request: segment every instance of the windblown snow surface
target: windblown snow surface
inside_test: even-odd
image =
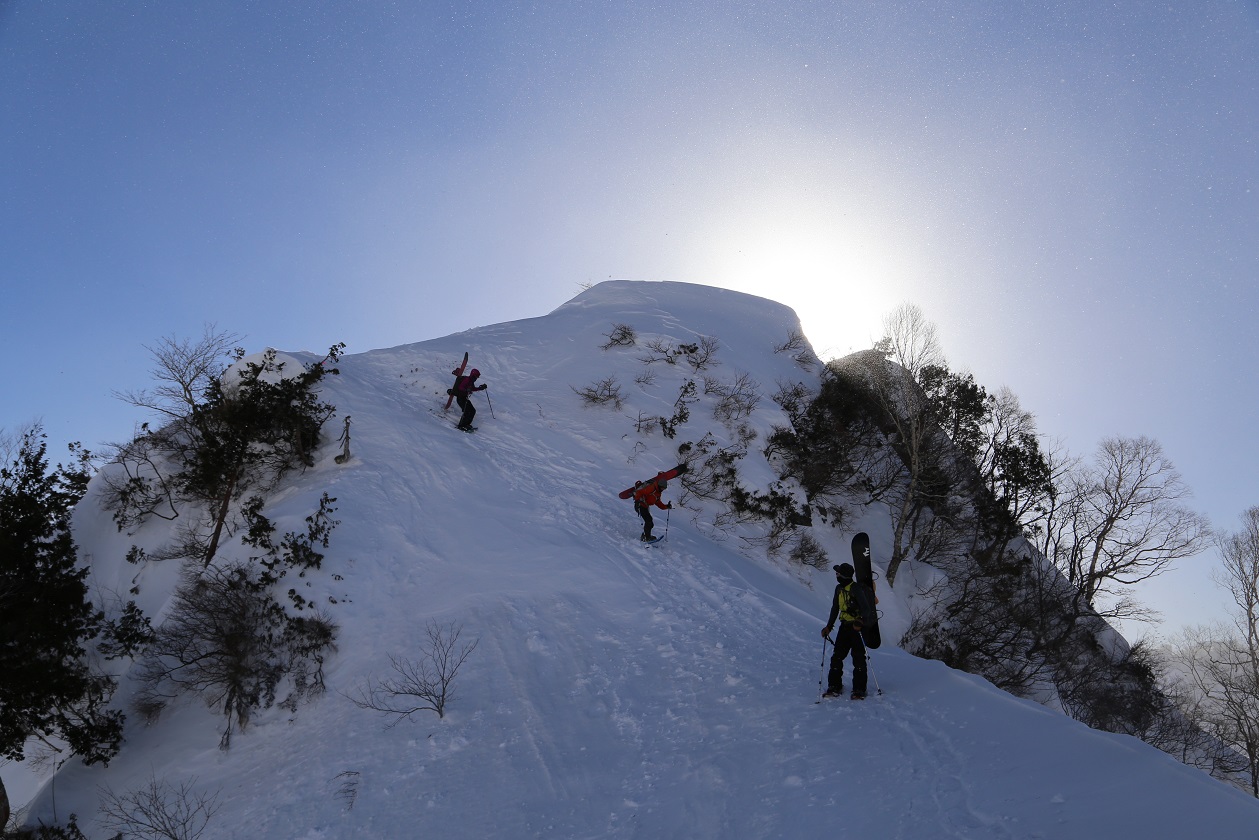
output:
[[[758,382],[762,400],[749,420],[760,436],[740,466],[746,486],[765,487],[774,477],[761,452],[766,433],[786,418],[768,396],[788,381],[815,385],[820,371],[776,350],[800,326],[792,310],[768,300],[696,285],[611,281],[589,289],[548,315],[344,358],[322,393],[338,409],[316,467],[286,481],[264,511],[285,531],[301,531],[324,491],[335,497],[339,522],[322,568],[299,583],[341,628],[326,670],[328,692],[294,712],[272,707],[220,752],[221,714],[190,697],[148,726],[132,714],[123,751],[107,768],[67,764],[32,799],[27,820],[77,817],[89,835],[104,836],[96,820],[102,790],[124,793],[156,779],[218,794],[220,805],[205,838],[971,838],[1259,838],[1259,802],[1133,739],[1094,731],[1057,713],[894,647],[909,620],[905,593],[881,588],[885,647],[872,653],[871,698],[817,702],[832,574],[771,559],[745,540],[759,531],[713,527],[716,507],[696,499],[657,518],[658,545],[638,544],[639,520],[616,492],[678,462],[678,444],[712,433],[721,445],[732,440],[704,393],[703,376],[728,383],[743,372]],[[396,724],[348,699],[369,676],[390,677],[390,656],[419,659],[431,621],[462,625],[462,641],[478,643],[456,680],[445,718],[426,712]],[[116,600],[138,585],[140,605],[159,622],[177,576],[174,561],[137,567],[122,561],[132,543],[152,549],[170,537],[169,525],[156,520],[134,535],[120,534],[90,494],[77,512],[77,538],[99,594]],[[490,390],[476,396],[478,433],[461,434],[441,405],[465,349]],[[871,533],[877,567],[887,559],[887,513],[873,506],[843,529],[814,528],[834,563],[847,559],[853,531]],[[644,363],[651,339],[683,343],[717,338],[716,367],[696,374],[687,364]],[[695,378],[700,398],[675,439],[635,431],[639,416],[670,415],[684,381]],[[626,400],[620,408],[585,406],[575,390],[614,375]],[[616,323],[634,328],[637,346],[602,348]],[[344,418],[352,417],[350,461],[334,463]],[[248,556],[236,539],[219,556],[224,561]],[[118,698],[123,705],[135,687],[124,674]],[[680,501],[677,481],[664,497]]]

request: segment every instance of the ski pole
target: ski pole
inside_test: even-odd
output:
[[[485,392],[487,398],[487,402],[490,410],[492,418],[496,419],[492,405],[492,401],[488,392],[488,387]]]
[[[876,694],[881,695],[882,693],[879,683],[873,669],[870,664],[872,659],[867,648],[866,655],[867,669],[870,676],[873,680],[876,687]]]
[[[823,696],[823,686],[825,678],[826,664],[826,649],[830,640],[829,636],[823,636],[823,647],[819,680],[819,695],[817,703],[821,703]]]
[[[671,507],[667,509],[666,520],[666,527],[664,537],[667,537],[668,532],[669,528],[669,521],[671,517]]]

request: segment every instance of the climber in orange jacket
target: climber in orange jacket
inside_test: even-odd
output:
[[[669,511],[672,507],[672,503],[665,504],[661,500],[661,494],[668,486],[667,480],[662,472],[656,477],[643,482],[636,483],[633,494],[635,512],[639,514],[644,523],[644,530],[640,539],[644,541],[652,541],[652,530],[654,526],[651,510],[652,506]]]

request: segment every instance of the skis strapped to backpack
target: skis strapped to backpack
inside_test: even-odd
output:
[[[861,616],[861,635],[867,648],[876,649],[881,645],[881,636],[878,624],[877,600],[874,587],[869,536],[864,531],[853,536],[852,543],[853,564],[855,572],[854,577],[857,584],[853,589]]]
[[[457,369],[453,370],[452,373],[456,378],[456,383],[463,374],[468,362],[469,356],[468,352],[465,351],[462,362]],[[443,410],[448,410],[453,402],[455,394],[453,388],[448,390],[448,399]]]

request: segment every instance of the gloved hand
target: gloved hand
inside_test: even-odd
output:
[[[828,625],[821,630],[821,635],[829,640],[830,632],[831,634],[832,627]]]
[[[666,506],[667,509],[672,509],[672,506],[673,508],[672,502],[668,502]]]
[[[853,625],[855,630],[859,631],[863,629],[863,624],[859,619],[858,621],[854,621]]]

